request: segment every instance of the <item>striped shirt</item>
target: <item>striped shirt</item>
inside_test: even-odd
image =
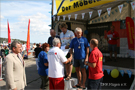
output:
[[[70,44],[68,45],[70,45],[72,39],[75,38],[74,33],[72,31],[68,30],[67,31],[65,34],[62,32],[60,33],[60,37],[62,45],[62,46]]]

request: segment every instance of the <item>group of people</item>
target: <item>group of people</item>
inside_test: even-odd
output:
[[[89,67],[89,73],[88,89],[100,89],[100,83],[102,82],[103,78],[102,63],[103,56],[101,52],[99,51],[98,46],[98,40],[96,39],[91,39],[90,44],[88,41],[85,37],[82,37],[82,29],[78,27],[75,30],[76,37],[75,37],[73,32],[67,29],[67,25],[65,23],[61,23],[59,27],[62,31],[59,38],[56,34],[55,30],[51,29],[50,32],[51,37],[49,37],[48,42],[49,43],[44,43],[42,46],[42,51],[39,53],[38,58],[38,64],[39,70],[38,68],[38,73],[40,76],[42,81],[41,84],[40,89],[64,89],[64,77],[66,81],[71,79],[71,74],[73,66],[75,67],[78,80],[78,84],[72,87],[75,88],[79,88],[84,89],[86,88],[85,83],[87,78],[86,71],[86,65],[90,66]],[[64,47],[65,49],[69,49],[69,51],[67,55],[65,56],[63,51],[62,51],[61,47]],[[92,51],[89,57],[89,46],[92,50]],[[64,73],[64,65],[66,70],[65,76]],[[50,45],[52,48],[49,50]],[[80,81],[84,80],[83,81],[83,82]]]
[[[66,81],[71,79],[71,74],[73,66],[75,67],[76,72],[78,80],[78,81],[77,85],[73,86],[73,88],[77,88],[86,89],[85,83],[86,83],[87,76],[86,71],[86,66],[88,66],[88,74],[89,72],[88,80],[87,89],[99,89],[101,88],[100,84],[103,80],[103,76],[104,76],[102,69],[103,60],[103,56],[101,52],[98,48],[98,40],[94,38],[90,40],[90,44],[88,41],[85,37],[82,36],[82,29],[78,27],[75,30],[76,38],[73,32],[67,29],[67,24],[63,23],[61,23],[59,27],[61,30],[60,36],[57,36],[55,30],[51,29],[50,32],[51,37],[48,38],[48,43],[44,43],[40,48],[38,43],[37,45],[38,46],[34,49],[37,66],[38,74],[40,75],[41,79],[41,84],[40,89],[64,89],[64,77]],[[16,41],[11,42],[11,47],[12,53],[6,56],[6,73],[7,85],[9,89],[17,90],[19,89],[23,90],[27,84],[26,83],[25,68],[25,64],[20,54],[21,50],[21,47],[20,42]],[[64,47],[64,49],[69,49],[69,53],[65,56],[63,51],[62,51],[61,47]],[[93,49],[92,50],[89,56],[89,48]],[[65,65],[66,72],[64,75],[64,67]],[[108,40],[114,39],[110,37]],[[116,41],[119,37],[115,37]],[[113,44],[112,47],[110,44],[110,48],[112,48]],[[52,47],[51,49],[49,48]]]
[[[1,43],[0,48],[0,57],[4,58],[6,56],[12,51],[10,51],[11,45],[10,44],[6,45],[2,45]]]

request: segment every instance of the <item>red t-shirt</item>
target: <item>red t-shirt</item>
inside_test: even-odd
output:
[[[119,36],[118,32],[114,31],[113,33],[110,31],[108,31],[107,35],[112,35],[113,37],[114,38],[120,37]],[[118,44],[117,43],[117,40],[115,39],[109,38],[109,39],[108,43],[114,45]]]
[[[92,51],[89,57],[89,63],[96,63],[96,67],[94,68],[93,68],[89,66],[89,79],[98,80],[96,79],[101,79],[104,75],[102,69],[102,65],[103,63],[102,62],[103,56],[100,50],[96,47],[92,50]]]

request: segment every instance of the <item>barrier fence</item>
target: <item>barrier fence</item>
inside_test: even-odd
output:
[[[2,58],[0,58],[0,80],[2,80]]]

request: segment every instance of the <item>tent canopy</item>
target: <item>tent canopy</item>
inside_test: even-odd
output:
[[[62,1],[58,0],[56,0],[56,4],[57,10],[58,12],[57,11],[57,16],[62,16],[61,18],[63,18],[63,16],[67,16],[65,17],[68,18],[68,15],[71,15],[71,19],[74,19],[75,18],[75,14],[78,14],[77,19],[78,20],[82,20],[82,13],[86,13],[85,14],[83,21],[88,21],[93,19],[97,17],[98,17],[98,13],[97,11],[101,9],[102,9],[102,13],[101,14],[105,13],[106,11],[107,13],[107,8],[111,7],[112,8],[113,8],[125,2],[126,1],[121,0],[80,0],[82,1],[78,0],[63,0],[63,1],[63,3],[61,3]],[[84,1],[87,1],[88,3],[89,4],[85,6],[85,5],[77,7],[78,8],[71,8],[72,7],[74,6],[74,3],[79,2],[77,3],[81,2],[83,1],[84,4]],[[73,5],[69,8],[71,9],[69,10],[63,9],[64,12],[62,12],[62,7],[69,7],[71,5]],[[92,11],[93,11],[92,16],[90,19],[89,12]],[[61,8],[60,9],[59,6],[59,4],[61,4]],[[92,2],[90,5],[89,1],[93,1]],[[80,5],[79,3],[78,5]],[[59,9],[58,11],[58,7]],[[70,9],[68,8],[66,8],[68,9]]]

